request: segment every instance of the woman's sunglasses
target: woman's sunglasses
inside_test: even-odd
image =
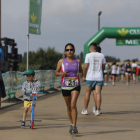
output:
[[[74,49],[65,49],[65,51],[74,51]]]

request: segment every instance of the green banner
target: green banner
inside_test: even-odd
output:
[[[42,0],[30,0],[30,10],[29,25],[29,33],[39,35],[41,34],[41,22],[42,8]]]
[[[140,46],[140,39],[116,39],[116,45],[119,46]]]

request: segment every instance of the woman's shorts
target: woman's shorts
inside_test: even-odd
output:
[[[77,91],[80,92],[81,88],[80,84],[79,86],[76,87],[70,90],[62,89],[62,94],[64,97],[71,96],[71,92],[73,91]]]
[[[116,77],[117,75],[118,74],[113,74],[111,75]]]
[[[104,73],[102,74],[107,75],[109,73]]]
[[[125,72],[125,75],[131,75],[131,73]]]

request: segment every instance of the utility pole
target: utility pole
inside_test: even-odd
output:
[[[1,0],[0,1],[0,39],[1,37]]]

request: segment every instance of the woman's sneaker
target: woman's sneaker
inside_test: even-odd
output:
[[[84,109],[85,110],[82,110],[81,114],[88,115],[88,111]]]
[[[101,108],[99,111],[100,114],[102,114]]]
[[[22,121],[21,126],[21,127],[25,127],[25,121]]]
[[[72,134],[77,134],[78,132],[76,125],[72,125]]]
[[[70,125],[69,135],[70,134],[72,134],[72,125]]]
[[[98,109],[95,114],[97,116],[99,116],[100,115],[100,111]]]

